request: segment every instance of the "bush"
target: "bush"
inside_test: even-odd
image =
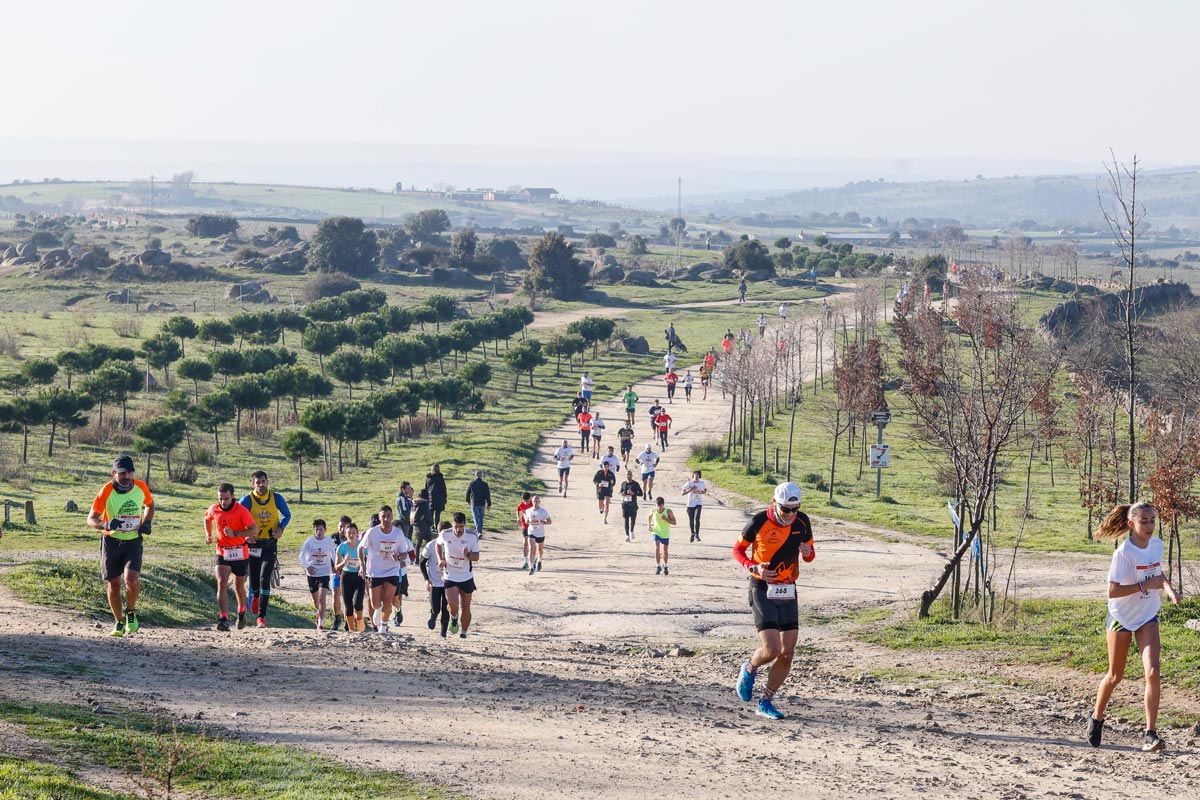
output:
[[[61,242],[54,234],[48,231],[37,231],[30,239],[31,243],[40,248],[52,248],[60,246]]]
[[[195,485],[198,479],[198,471],[195,463],[186,463],[174,465],[173,475],[171,476],[171,480],[176,483],[187,485]]]
[[[196,217],[189,219],[186,228],[190,235],[201,238],[212,238],[227,234],[236,233],[239,227],[237,220],[227,215],[202,214]]]
[[[313,302],[322,298],[335,297],[361,288],[361,284],[346,274],[345,273],[322,273],[315,276],[305,284],[302,296],[305,302]]]
[[[693,448],[693,453],[697,459],[703,462],[723,461],[725,448],[720,442],[705,442],[697,445]]]

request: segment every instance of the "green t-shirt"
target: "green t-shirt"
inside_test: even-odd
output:
[[[632,391],[628,391],[623,394],[624,403],[627,410],[635,408],[638,400],[638,395]]]
[[[651,513],[653,521],[651,526],[655,536],[664,540],[670,538],[670,524],[668,521],[666,508],[661,513],[655,508]]]

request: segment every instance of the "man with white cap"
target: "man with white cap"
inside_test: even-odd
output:
[[[810,563],[815,557],[811,524],[807,516],[798,510],[803,492],[795,483],[788,482],[777,485],[771,506],[752,517],[733,547],[733,558],[750,572],[749,600],[759,637],[759,646],[740,669],[736,689],[741,700],[750,702],[757,673],[760,668],[770,665],[765,688],[756,710],[756,714],[772,719],[782,719],[785,715],[774,707],[773,699],[789,674],[798,637],[798,603],[796,589],[800,558]]]

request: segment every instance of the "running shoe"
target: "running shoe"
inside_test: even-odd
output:
[[[521,567],[522,570],[526,570],[529,568],[529,564],[528,560],[524,560]]]
[[[661,575],[662,571],[662,567],[661,564],[657,564],[659,565],[656,565],[656,575]]]
[[[542,569],[542,560],[538,559],[536,566],[536,570],[540,572]]]
[[[760,699],[757,707],[756,714],[770,719],[777,720],[785,718],[786,715],[781,712],[775,707],[770,699],[765,697]]]
[[[459,622],[457,617],[451,617],[451,620],[449,628],[449,633],[457,633],[459,630]]]
[[[465,631],[460,632],[459,636],[463,639],[467,638],[467,631],[463,630]]]
[[[378,628],[378,633],[386,635],[389,634],[389,623],[385,622],[381,622]]]
[[[669,573],[669,568],[665,565],[664,564],[663,571],[663,575],[668,577]]]
[[[1101,743],[1103,733],[1104,719],[1097,720],[1089,714],[1087,729],[1087,739],[1090,745],[1094,748],[1098,748]]]
[[[260,599],[259,595],[255,594],[251,600],[251,613],[256,616],[259,614],[260,606]]]
[[[239,612],[237,616],[237,629],[242,630],[246,627],[246,623],[245,612]]]
[[[267,628],[268,626],[267,622],[265,618],[261,616],[258,616],[256,622],[256,628]]]
[[[427,625],[430,630],[434,630],[436,625],[436,616],[431,616],[428,620]]]
[[[631,541],[630,535],[627,532],[626,534],[626,538],[625,540],[627,543]]]
[[[226,632],[230,631],[228,620],[226,617],[220,617],[216,625],[216,631]]]
[[[341,628],[344,623],[344,617],[335,614],[332,630],[337,631]]]
[[[529,575],[533,575],[536,571],[536,564],[531,564],[530,569],[529,567],[528,573]]]
[[[744,662],[739,671],[739,677],[736,686],[737,693],[740,699],[748,703],[752,698],[753,689],[756,678],[756,674],[749,671],[749,662]]]
[[[1144,734],[1141,748],[1143,752],[1155,752],[1164,750],[1166,746],[1165,741],[1160,738],[1155,730],[1151,729],[1146,731]]]
[[[137,632],[140,628],[140,624],[135,610],[128,610],[125,615],[124,626],[126,634],[131,634]]]
[[[125,633],[125,628],[123,622],[119,621],[115,623],[114,628],[110,633],[110,637],[122,637]]]

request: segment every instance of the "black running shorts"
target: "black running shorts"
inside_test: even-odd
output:
[[[771,629],[782,631],[798,630],[798,598],[784,600],[771,600],[766,598],[767,584],[755,578],[750,578],[749,604],[753,611],[756,630],[761,631]]]
[[[141,569],[143,553],[143,541],[141,536],[132,540],[120,540],[107,535],[102,535],[100,543],[100,555],[102,579],[106,581],[121,577],[125,570],[140,573]]]
[[[476,586],[473,578],[460,582],[446,580],[444,584],[445,589],[457,589],[463,593],[470,594],[476,590]]]
[[[230,561],[225,560],[222,556],[217,556],[215,560],[216,566],[224,566],[229,567],[232,575],[239,577],[244,577],[248,575],[249,571],[249,560],[245,559]]]

